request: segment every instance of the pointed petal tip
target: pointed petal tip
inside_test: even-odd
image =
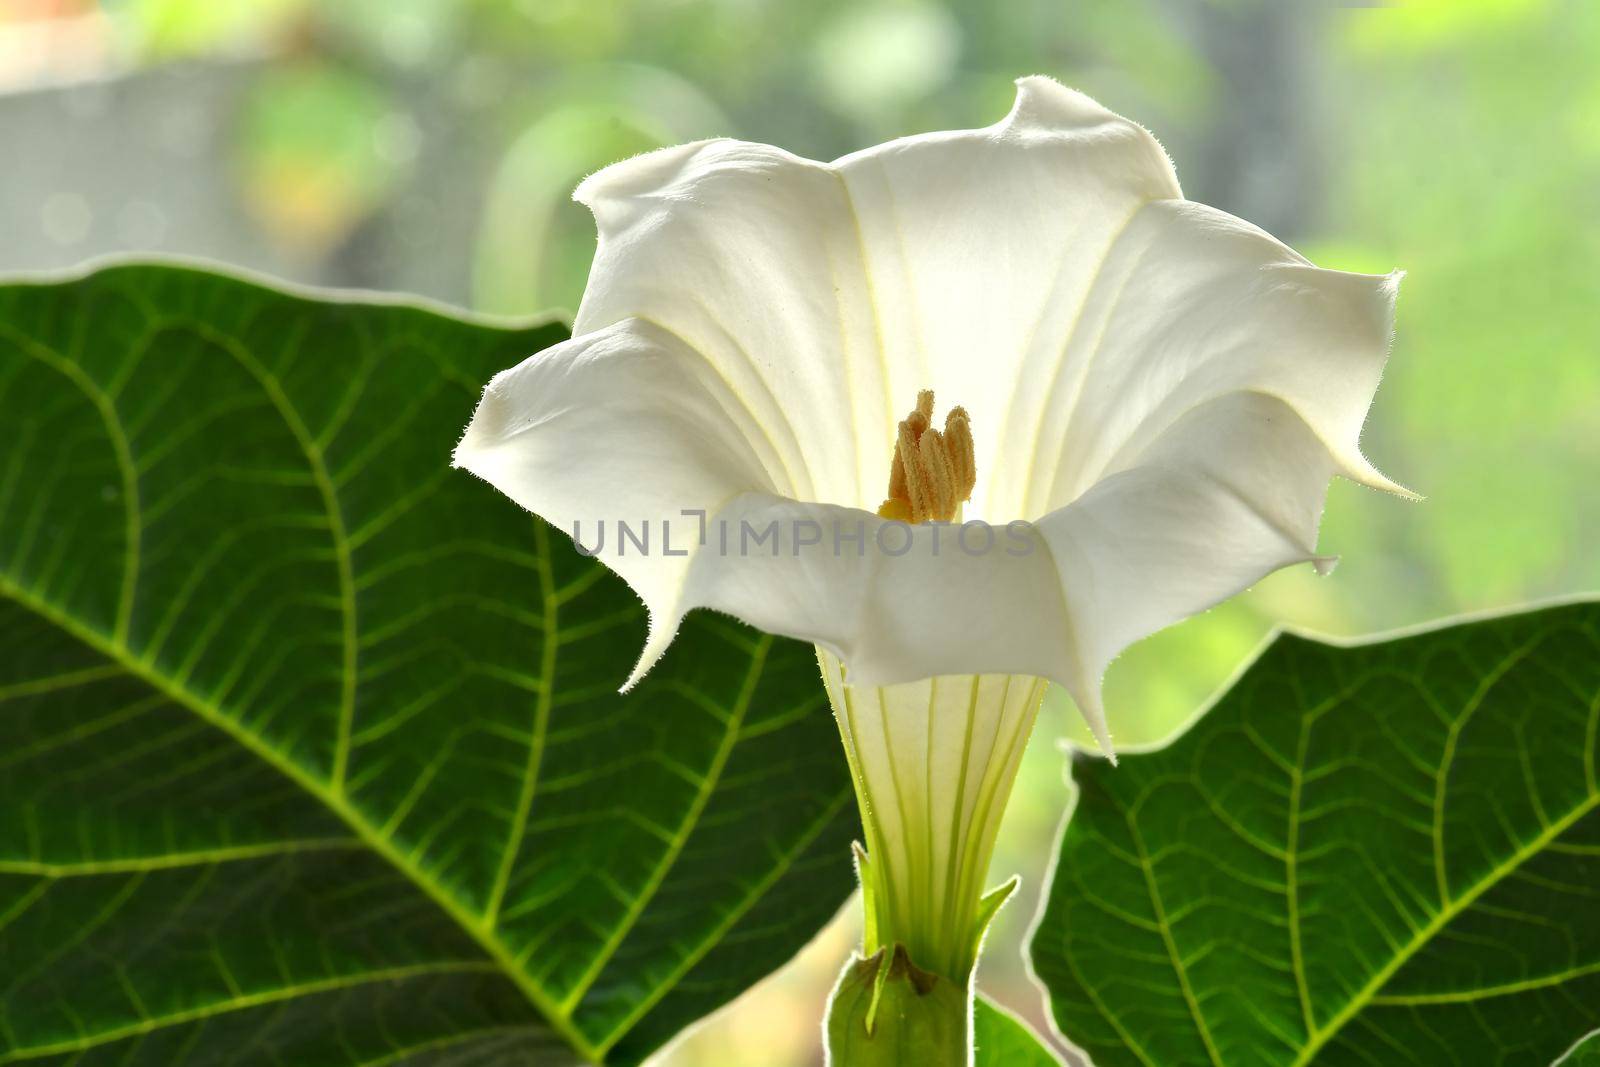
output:
[[[1020,123],[1044,126],[1076,126],[1096,124],[1118,117],[1088,95],[1064,85],[1052,77],[1035,74],[1014,79],[1016,93],[1012,108],[1003,121],[1007,124]]]
[[[452,468],[466,470],[481,477],[480,467],[487,451],[483,428],[479,416],[484,407],[484,400],[480,399],[477,410],[452,450],[450,464]]]
[[[636,664],[628,677],[618,689],[618,695],[627,695],[642,681],[659,657],[659,653],[652,657],[647,646],[645,653]]]
[[[1146,143],[1149,155],[1144,164],[1150,168],[1148,196],[1159,199],[1181,199],[1182,193],[1170,158],[1155,136],[1145,127],[1118,114],[1083,92],[1066,86],[1049,76],[1034,74],[1015,79],[1016,94],[1012,108],[995,128],[1052,133],[1102,133],[1114,129]]]
[[[1019,98],[1032,94],[1062,93],[1071,94],[1074,90],[1069,89],[1053,77],[1041,74],[1022,75],[1012,80]]]
[[[485,470],[486,466],[487,452],[478,436],[473,435],[475,423],[469,425],[462,438],[451,451],[450,468],[463,470],[487,481],[491,481]]]
[[[489,400],[485,393],[485,400],[480,402],[478,411],[451,452],[450,468],[463,470],[499,488],[505,489],[500,483],[504,474],[504,454],[496,451],[497,435],[482,416]]]
[[[453,465],[471,468],[467,463],[473,458],[489,452],[498,441],[506,437],[516,415],[511,386],[517,375],[530,361],[525,360],[498,372],[486,383],[476,403],[470,420],[452,453]]]
[[[1393,495],[1410,502],[1423,502],[1426,496],[1388,478],[1370,464],[1364,464],[1364,469],[1360,469],[1344,472],[1347,477],[1361,485]]]
[[[1088,727],[1095,741],[1098,753],[1114,766],[1118,764],[1118,757],[1101,700],[1097,681],[1091,699],[1087,693],[1081,696],[1077,693],[1069,690],[1084,722]]]
[[[1361,452],[1358,445],[1351,444],[1342,446],[1329,445],[1335,464],[1335,472],[1340,476],[1357,484],[1412,501],[1421,501],[1425,498],[1420,494],[1392,480],[1376,468]]]
[[[666,613],[657,613],[646,604],[649,619],[647,637],[638,661],[627,679],[617,691],[621,694],[627,694],[638,685],[662,657],[675,638],[681,621],[681,615],[669,624],[661,621]]]
[[[607,204],[658,191],[672,182],[704,147],[729,140],[725,138],[709,138],[644,152],[608,165],[588,175],[574,189],[573,200],[591,211],[598,218]]]

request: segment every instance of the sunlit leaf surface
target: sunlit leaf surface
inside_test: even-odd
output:
[[[985,997],[979,996],[974,1003],[973,1037],[974,1043],[974,1067],[1060,1067],[1061,1061],[1037,1035],[1023,1021]]]
[[[693,618],[668,661],[631,697],[614,694],[642,644],[643,610],[621,582],[446,459],[488,374],[562,337],[560,327],[490,328],[413,307],[317,302],[188,269],[123,266],[63,284],[0,287],[0,1064],[336,1064],[632,1062],[784,961],[830,916],[851,889],[852,795],[810,649],[712,618]]]
[[[1081,797],[1064,835],[1055,881],[1031,950],[1062,1030],[1100,1065],[1547,1064],[1600,1020],[1600,790],[1595,767],[1600,708],[1600,605],[1578,603],[1352,648],[1281,636],[1210,711],[1168,749],[1125,758],[1119,770],[1091,760],[1073,767]]]

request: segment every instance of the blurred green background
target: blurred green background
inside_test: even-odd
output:
[[[115,252],[197,254],[310,283],[416,292],[479,310],[519,313],[575,306],[594,244],[590,222],[568,197],[579,178],[609,161],[663,144],[721,134],[764,140],[824,159],[903,133],[991,123],[1008,109],[1015,75],[1046,72],[1152,128],[1174,157],[1187,194],[1257,222],[1323,265],[1368,271],[1406,268],[1393,358],[1365,437],[1366,450],[1390,475],[1428,495],[1419,506],[1338,484],[1331,495],[1321,544],[1345,560],[1332,578],[1284,572],[1235,602],[1134,648],[1111,669],[1106,696],[1120,741],[1149,742],[1171,734],[1279,622],[1348,636],[1600,586],[1600,3],[1589,0],[1077,0],[0,0],[0,271],[40,271]],[[672,1067],[817,1063],[817,1012],[854,934],[852,908],[799,962],[663,1056]],[[996,878],[1021,870],[1026,890],[1004,911],[981,970],[982,985],[1035,1020],[1043,1017],[1018,953],[1067,796],[1056,739],[1075,734],[1069,706],[1057,699],[1041,721],[997,856]]]

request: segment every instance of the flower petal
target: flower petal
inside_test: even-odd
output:
[[[698,352],[770,434],[782,465],[784,493],[797,498],[874,507],[881,500],[891,453],[893,422],[857,236],[844,186],[828,167],[764,145],[722,140],[666,149],[611,166],[583,182],[576,195],[595,215],[600,241],[574,331],[580,334],[630,318],[649,321]],[[896,387],[913,391],[920,386],[905,381]]]
[[[1038,532],[1023,523],[1011,530],[975,524],[967,531],[947,524],[906,525],[857,509],[799,502],[764,493],[739,496],[713,518],[707,548],[694,558],[687,577],[681,608],[708,607],[732,614],[758,628],[819,643],[843,659],[855,684],[884,685],[945,674],[1005,673],[1050,676],[1070,645],[1055,567]]]
[[[628,686],[644,675],[669,645],[685,614],[700,607],[722,610],[764,630],[819,643],[839,653],[863,685],[907,681],[949,671],[1020,673],[1039,673],[1067,643],[1054,568],[1036,531],[969,534],[973,551],[963,551],[960,532],[945,526],[907,526],[859,509],[796,501],[783,494],[783,466],[763,428],[710,365],[672,334],[644,321],[625,320],[535,355],[490,381],[454,460],[564,532],[630,583],[650,611],[649,637]],[[973,630],[997,639],[974,641]],[[1016,638],[1019,621],[1029,636]]]
[[[1148,203],[1182,197],[1168,157],[1147,130],[1045,77],[1021,78],[1013,109],[1000,123],[980,130],[930,134],[895,141],[844,157],[834,164],[847,183],[860,223],[888,363],[913,368],[907,376],[971,412],[980,481],[969,512],[1001,522],[1024,515],[1006,483],[1008,428],[1030,412],[1044,383],[1061,357],[1061,343],[1085,304],[1101,265],[1129,221]]]
[[[980,473],[992,466],[1018,383],[1032,381],[1055,359],[1058,324],[1075,316],[1112,241],[1144,203],[1182,195],[1165,155],[1147,131],[1046,78],[1021,79],[1014,109],[994,127],[906,137],[824,165],[757,143],[709,141],[656,152],[604,169],[581,185],[576,196],[594,212],[601,240],[575,329],[580,333],[632,316],[653,320],[705,355],[774,434],[792,476],[789,496],[873,508],[883,497],[896,422],[923,388],[973,412]],[[971,512],[1008,520],[1010,508],[984,506],[982,481]]]
[[[1311,561],[1323,569],[1333,561],[1316,555],[1316,532],[1335,461],[1311,427],[1281,398],[1245,391],[1210,399],[1181,416],[1130,466],[1100,482],[1068,506],[1041,519],[1037,525],[1057,564],[1073,638],[1073,663],[1053,677],[1065,684],[1106,752],[1112,751],[1099,691],[1104,669],[1127,645],[1236,594],[1273,571],[1293,563]]]
[[[574,339],[501,374],[492,382],[457,453],[457,461],[557,526],[614,524],[598,555],[638,591],[652,614],[649,641],[632,679],[640,677],[665,650],[684,615],[699,606],[722,610],[764,630],[821,644],[847,663],[853,685],[888,685],[948,674],[1027,674],[1059,681],[1073,695],[1108,752],[1111,743],[1099,702],[1099,678],[1125,645],[1231,595],[1281,566],[1315,557],[1315,535],[1326,487],[1337,462],[1302,416],[1281,398],[1245,389],[1209,399],[1175,419],[1122,468],[1035,525],[906,526],[858,509],[794,501],[775,492],[777,477],[761,463],[760,429],[705,364],[668,334],[630,321]],[[648,554],[614,532],[620,517],[654,546]]]
[[[454,457],[455,464],[473,472],[592,551],[635,588],[655,616],[670,614],[678,601],[705,515],[716,512],[731,498],[752,488],[775,489],[776,452],[761,428],[706,363],[674,337],[646,323],[626,321],[555,346],[496,376],[489,384]],[[652,540],[646,550],[624,538],[619,523]],[[683,514],[698,509],[702,517]]]
[[[687,555],[632,552],[615,537],[599,554],[643,596],[652,628],[635,680],[659,657],[688,610],[711,606],[774,633],[812,640],[842,658],[855,685],[886,685],[951,674],[1016,674],[1050,678],[1067,686],[1109,751],[1098,678],[1121,648],[1296,561],[1315,560],[1315,534],[1328,480],[1334,473],[1397,490],[1361,457],[1358,436],[1386,357],[1396,280],[1320,270],[1248,223],[1182,199],[1164,154],[1143,129],[1044,79],[1024,79],[1013,112],[992,128],[908,138],[822,165],[764,146],[717,140],[654,153],[605,169],[578,189],[598,220],[600,246],[573,340],[495,379],[458,452],[459,461],[556,525],[624,519],[661,537],[670,523]],[[978,437],[980,494],[969,511],[998,521],[1044,516],[1021,530],[984,528],[984,551],[968,551],[949,528],[888,523],[870,512],[885,490],[895,422],[918,388],[969,408]],[[706,539],[683,546],[686,510],[704,512]]]
[[[1185,200],[1149,203],[1137,213],[1110,249],[1071,328],[1056,340],[1058,357],[1049,374],[1034,383],[1035,394],[1007,422],[998,494],[1014,502],[1015,513],[1034,517],[1066,505],[1108,475],[1136,462],[1144,445],[1198,404],[1243,388],[1280,397],[1306,421],[1330,452],[1339,472],[1363,484],[1406,494],[1372,467],[1359,452],[1359,433],[1386,362],[1399,275],[1369,276],[1318,269],[1261,230],[1223,212]]]

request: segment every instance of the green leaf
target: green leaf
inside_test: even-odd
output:
[[[1596,1030],[1581,1040],[1558,1059],[1551,1067],[1600,1067],[1600,1030]]]
[[[974,1067],[1061,1067],[1061,1061],[1028,1025],[1005,1008],[980,994],[975,1000],[973,1029],[974,1047]]]
[[[413,306],[319,302],[188,269],[136,265],[60,284],[0,286],[0,920],[0,1063],[161,1064],[233,1062],[311,1064],[633,1062],[791,956],[851,892],[852,793],[811,650],[711,616],[690,619],[668,659],[627,699],[614,693],[642,646],[643,608],[621,582],[483,484],[446,464],[487,375],[564,336],[559,326],[490,327]]]
[[[1163,750],[1126,758],[1119,770],[1087,759],[1074,765],[1080,799],[1063,835],[1054,883],[1030,950],[1062,1031],[1101,1066],[1547,1063],[1600,1020],[1600,798],[1595,765],[1600,709],[1600,605],[1578,604],[1450,627],[1381,643],[1342,648],[1294,636],[1280,636],[1184,736]]]

